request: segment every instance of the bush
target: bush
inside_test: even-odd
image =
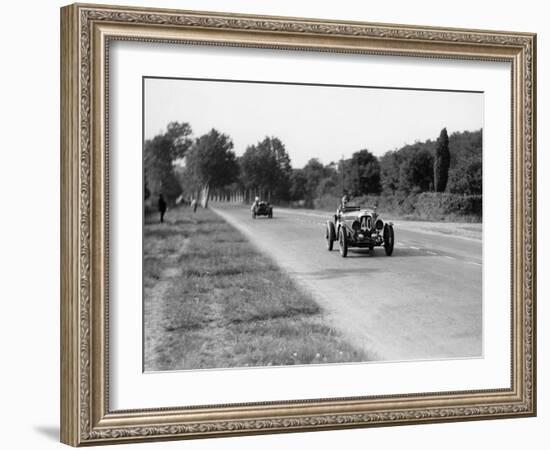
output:
[[[481,221],[482,213],[482,195],[466,195],[443,193],[422,193],[417,197],[412,213],[415,217],[440,220],[446,220],[463,217],[468,217],[473,220],[477,221]]]
[[[457,221],[480,222],[482,218],[482,195],[465,195],[445,193],[425,192],[415,194],[378,195],[370,195],[352,198],[352,202],[365,207],[376,208],[380,213],[412,219],[444,221]],[[340,202],[340,197],[328,193],[314,200],[315,209],[334,211]]]
[[[314,209],[326,210],[331,211],[335,210],[341,201],[341,197],[339,197],[333,194],[325,194],[313,200]]]
[[[405,195],[401,194],[386,196],[369,196],[358,199],[358,203],[364,204],[366,206],[378,206],[378,210],[387,214],[423,220],[435,220],[439,221],[462,220],[480,222],[482,217],[482,195],[465,195],[445,193],[424,192],[422,193]]]

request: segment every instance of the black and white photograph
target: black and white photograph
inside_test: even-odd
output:
[[[483,358],[483,152],[484,92],[377,86],[336,85],[262,81],[143,77],[143,371],[161,371]]]

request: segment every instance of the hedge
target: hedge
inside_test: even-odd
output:
[[[352,199],[353,202],[364,206],[372,207],[377,206],[379,212],[402,217],[425,220],[450,221],[456,220],[472,222],[480,222],[482,217],[482,195],[467,195],[429,192],[406,195],[402,194],[374,196],[364,196]],[[340,201],[338,197],[328,194],[314,200],[315,209],[331,210],[336,208]]]

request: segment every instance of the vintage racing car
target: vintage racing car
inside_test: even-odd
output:
[[[273,207],[268,202],[262,201],[258,201],[253,204],[251,208],[252,213],[252,217],[254,220],[258,216],[266,216],[269,218],[273,218]]]
[[[346,205],[339,208],[334,216],[334,220],[328,220],[326,223],[326,241],[328,250],[332,251],[334,242],[338,239],[340,255],[346,258],[349,247],[367,248],[371,250],[376,246],[383,246],[387,256],[391,256],[394,246],[394,236],[393,223],[389,222],[384,222],[373,209],[363,209],[359,206],[352,206]]]

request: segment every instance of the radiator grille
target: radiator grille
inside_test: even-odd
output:
[[[370,216],[363,216],[361,219],[361,227],[364,229],[371,230],[372,228],[372,217]]]

